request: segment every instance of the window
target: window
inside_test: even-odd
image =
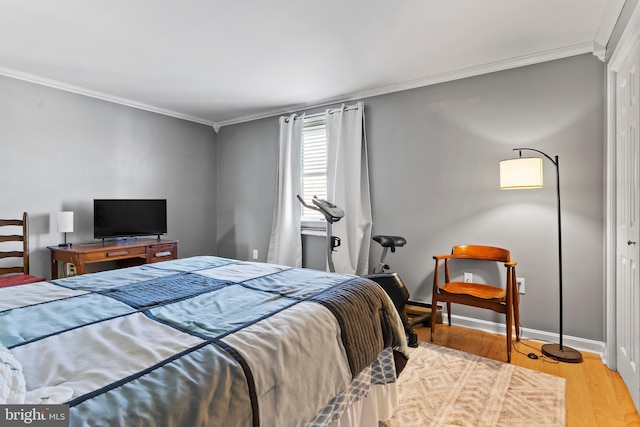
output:
[[[312,205],[312,200],[314,196],[323,199],[327,199],[327,156],[326,123],[324,115],[305,118],[303,126],[301,156],[301,195],[307,204]],[[303,207],[301,215],[302,225],[305,228],[325,228],[324,218],[320,212]]]

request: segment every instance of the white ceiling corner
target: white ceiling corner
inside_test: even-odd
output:
[[[616,23],[625,4],[625,0],[608,0],[603,16],[603,17],[597,32],[594,38],[594,45],[593,52],[601,61],[605,61],[606,52],[606,48]]]

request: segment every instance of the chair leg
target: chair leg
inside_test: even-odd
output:
[[[512,307],[507,307],[506,314],[506,334],[507,356],[507,362],[510,363],[511,361],[511,347],[512,343],[513,325],[513,316]]]
[[[447,309],[448,325],[451,326],[451,303],[449,302],[447,302]]]
[[[519,305],[519,295],[516,293],[514,296],[513,309],[515,326],[516,330],[516,341],[519,342],[520,340],[520,326]]]
[[[433,338],[436,325],[437,321],[437,296],[435,292],[434,291],[432,298],[432,303],[430,319],[430,341],[433,342]]]

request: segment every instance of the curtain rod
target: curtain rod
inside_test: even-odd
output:
[[[321,117],[322,116],[326,113],[326,111],[324,112],[316,113],[308,115],[304,115],[305,119]],[[344,111],[350,110],[359,108],[358,107],[357,103],[353,105],[345,106]],[[329,109],[328,112],[329,114],[333,114],[333,113],[341,110],[341,108],[336,108],[332,109]],[[293,120],[297,120],[303,117],[301,116],[295,115],[297,116]],[[285,118],[285,122],[288,122],[289,118],[287,118],[289,117]]]

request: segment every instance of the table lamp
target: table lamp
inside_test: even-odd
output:
[[[67,232],[73,232],[74,227],[73,226],[73,217],[74,213],[71,211],[65,211],[61,212],[58,212],[58,232],[64,233],[64,243],[57,245],[60,247],[71,247],[72,245],[71,243],[67,243]]]

